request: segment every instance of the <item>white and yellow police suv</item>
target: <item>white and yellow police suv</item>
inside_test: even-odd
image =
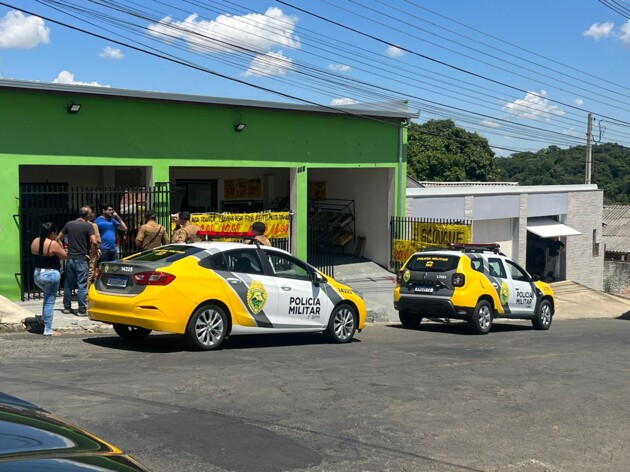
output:
[[[530,319],[535,329],[548,330],[551,324],[555,307],[554,293],[551,287],[534,276],[530,276],[525,270],[501,253],[498,244],[464,244],[451,246],[443,250],[427,250],[413,254],[397,274],[397,283],[394,293],[394,304],[403,327],[417,328],[424,317],[458,319],[467,320],[472,331],[481,334],[489,333],[495,318]]]
[[[88,315],[90,319],[112,324],[117,335],[132,340],[145,338],[152,330],[183,334],[189,345],[198,350],[210,350],[218,348],[228,335],[270,333],[324,332],[330,340],[340,343],[350,342],[357,331],[365,328],[366,308],[362,296],[351,288],[341,284],[283,250],[259,245],[217,241],[167,245],[130,256],[122,260],[100,264],[96,280],[89,290]]]

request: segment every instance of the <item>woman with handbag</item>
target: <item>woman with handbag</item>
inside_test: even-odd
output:
[[[34,256],[35,263],[34,278],[35,284],[43,291],[44,297],[43,310],[42,312],[44,324],[44,336],[56,336],[60,334],[56,331],[53,331],[52,326],[55,301],[61,278],[60,269],[61,265],[60,261],[66,260],[67,256],[66,252],[61,244],[56,240],[58,231],[56,225],[50,222],[40,224],[40,236],[34,239],[31,245],[31,252]]]

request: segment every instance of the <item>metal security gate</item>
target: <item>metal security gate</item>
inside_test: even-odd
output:
[[[39,225],[44,222],[54,222],[61,229],[66,222],[78,218],[81,206],[92,205],[96,207],[97,217],[101,214],[100,205],[111,205],[126,223],[128,231],[119,233],[117,244],[119,257],[124,257],[138,251],[135,247],[135,237],[139,228],[144,222],[144,214],[148,208],[156,210],[158,222],[168,229],[170,228],[170,192],[168,183],[158,183],[152,187],[70,187],[66,184],[21,184],[19,199],[19,219],[21,262],[21,272],[15,274],[21,288],[22,300],[27,300],[41,298],[41,291],[33,282],[34,261],[30,251],[30,244],[39,234]]]
[[[393,270],[398,271],[410,255],[416,251],[429,248],[445,248],[448,243],[472,243],[472,221],[467,220],[403,217],[392,216],[390,222],[390,243],[391,253],[390,266]]]
[[[308,254],[307,259],[309,263],[325,274],[334,277],[334,244],[333,235],[330,230],[329,226],[309,222],[308,227],[308,244]]]

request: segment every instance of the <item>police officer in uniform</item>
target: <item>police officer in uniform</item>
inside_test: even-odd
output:
[[[193,242],[197,242],[201,240],[196,233],[202,229],[190,222],[190,213],[187,211],[181,211],[178,215],[178,228],[174,232],[171,239],[172,243]]]
[[[152,249],[169,243],[167,232],[165,227],[156,222],[156,211],[151,209],[146,212],[145,217],[146,223],[139,228],[135,241],[137,247],[142,250]]]

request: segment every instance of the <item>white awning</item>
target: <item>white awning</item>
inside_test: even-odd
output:
[[[560,223],[550,218],[544,217],[537,217],[535,218],[528,218],[527,226],[527,230],[543,238],[548,238],[566,236],[581,235],[582,233],[566,225]]]

